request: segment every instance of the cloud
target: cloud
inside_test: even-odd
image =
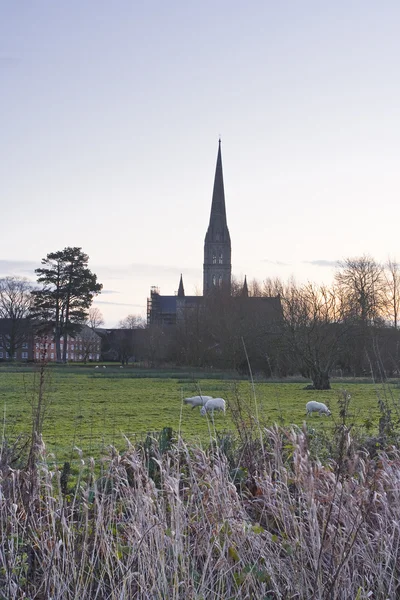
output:
[[[102,278],[113,279],[126,279],[134,277],[139,277],[166,274],[173,274],[178,276],[182,273],[198,277],[202,274],[202,270],[198,268],[180,267],[165,265],[159,265],[140,263],[133,263],[125,265],[89,265],[90,270],[98,275],[100,282]],[[0,277],[12,275],[23,275],[31,278],[35,278],[35,269],[41,266],[40,262],[25,260],[0,260]],[[111,291],[105,292],[104,289],[102,293],[115,293]]]
[[[116,306],[124,306],[138,308],[143,308],[142,304],[125,303],[119,302],[113,302],[100,300],[96,298],[94,301],[95,304],[113,305]]]
[[[180,267],[165,265],[159,265],[140,263],[133,263],[126,265],[95,265],[91,267],[91,270],[97,274],[99,278],[116,279],[122,279],[136,277],[151,276],[165,274],[173,274],[178,276],[182,273],[188,275],[192,275],[197,277],[202,274],[202,270],[198,268]]]
[[[38,267],[38,263],[33,261],[23,260],[25,261],[9,260],[0,260],[0,277],[11,276],[25,276],[31,278],[35,278],[34,270]]]
[[[339,262],[337,259],[336,261],[321,259],[315,259],[317,260],[309,261],[303,261],[304,264],[310,264],[314,266],[321,267],[328,267],[332,268],[333,267],[337,267]]]
[[[274,261],[267,259],[262,259],[261,262],[271,264],[278,266],[291,266],[290,263],[286,263],[279,261]]]

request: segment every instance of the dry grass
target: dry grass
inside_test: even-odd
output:
[[[37,461],[30,469],[12,470],[6,453],[2,454],[0,488],[0,598],[10,600],[25,598],[53,600],[214,599],[335,599],[398,598],[400,594],[400,451],[392,447],[372,460],[366,453],[355,451],[348,431],[343,427],[340,450],[337,460],[322,464],[311,456],[307,429],[276,427],[258,431],[253,447],[253,456],[243,451],[240,440],[231,444],[229,453],[222,451],[215,441],[206,449],[167,437],[162,444],[151,440],[136,447],[129,444],[122,455],[112,447],[101,462],[102,476],[96,478],[98,464],[82,462],[78,485],[70,491],[62,480],[62,471],[49,469],[44,444],[37,446]]]

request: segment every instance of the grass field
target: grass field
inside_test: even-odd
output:
[[[399,541],[400,503],[400,453],[398,449],[399,383],[380,385],[365,382],[337,381],[327,393],[305,390],[306,381],[243,381],[225,373],[153,372],[107,365],[106,370],[73,366],[50,366],[41,371],[33,366],[0,366],[0,406],[3,410],[3,440],[10,441],[20,433],[30,434],[33,407],[41,397],[48,410],[42,427],[45,446],[35,443],[29,460],[19,460],[6,443],[0,446],[0,599],[47,598],[62,600],[169,598],[179,599],[240,598],[359,599],[400,597]],[[216,415],[214,423],[182,403],[183,397],[200,392],[226,398],[228,405],[227,415]],[[166,426],[183,435],[173,444],[167,431],[155,441],[127,446],[124,435],[135,442],[148,432],[159,432]],[[332,417],[305,416],[305,403],[312,398],[326,402],[332,410]],[[341,423],[340,405],[351,394],[344,427],[335,427]],[[375,433],[383,416],[385,420],[379,439],[360,439],[359,435]],[[120,451],[106,451],[110,443]]]
[[[54,455],[57,462],[78,460],[76,447],[82,450],[84,456],[100,456],[108,445],[112,444],[120,449],[124,447],[124,435],[135,442],[148,432],[159,432],[165,427],[170,427],[187,439],[206,443],[216,431],[221,433],[234,429],[231,409],[240,401],[246,420],[256,415],[263,426],[296,424],[301,425],[305,419],[305,403],[311,399],[325,402],[332,409],[332,417],[328,418],[312,415],[306,419],[313,427],[330,431],[339,419],[338,400],[341,390],[346,389],[351,394],[350,419],[356,426],[373,432],[377,430],[379,419],[378,397],[386,399],[398,407],[400,390],[396,382],[386,386],[348,381],[334,382],[330,391],[305,391],[306,381],[280,382],[255,382],[253,387],[250,381],[230,379],[227,375],[215,374],[203,376],[189,373],[146,372],[131,368],[122,369],[108,365],[107,369],[96,369],[92,366],[52,366],[46,369],[45,401],[48,405],[43,428],[43,437],[48,451]],[[37,397],[39,374],[35,366],[11,367],[2,365],[0,369],[0,404],[4,434],[7,439],[14,439],[19,433],[30,433],[32,420],[32,405]],[[182,404],[182,398],[200,393],[225,398],[229,407],[226,415],[217,414],[213,424],[200,415],[199,411]]]

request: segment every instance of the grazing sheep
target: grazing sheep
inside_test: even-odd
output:
[[[211,399],[207,401],[203,407],[201,408],[200,413],[203,416],[210,411],[213,416],[214,411],[223,411],[225,414],[226,407],[226,403],[224,399],[220,398],[211,398]]]
[[[106,367],[107,366],[103,365],[103,369],[106,369]]]
[[[317,412],[320,414],[318,415],[324,414],[330,417],[331,413],[331,412],[325,404],[320,402],[315,401],[311,401],[306,404],[307,417],[310,413]]]
[[[192,409],[196,407],[197,406],[204,406],[208,401],[212,399],[212,397],[211,396],[207,396],[199,395],[200,396],[195,396],[186,398],[184,399],[184,403],[192,406]]]
[[[93,368],[98,369],[100,367],[97,365]]]

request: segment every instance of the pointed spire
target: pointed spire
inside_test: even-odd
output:
[[[185,295],[183,283],[182,273],[181,275],[180,277],[180,281],[177,295],[180,297],[184,297]]]
[[[221,215],[225,220],[226,218],[225,200],[224,191],[223,172],[222,168],[221,145],[221,138],[219,141],[217,159],[213,191],[211,212],[210,219],[210,224],[214,216]]]
[[[243,297],[247,297],[249,296],[247,282],[246,274],[244,280],[244,281],[241,294]]]
[[[219,140],[217,159],[214,182],[211,210],[210,219],[204,243],[203,284],[203,293],[205,294],[214,288],[217,282],[223,283],[225,289],[231,291],[231,244],[229,230],[227,224],[226,214],[221,152],[221,140]]]

